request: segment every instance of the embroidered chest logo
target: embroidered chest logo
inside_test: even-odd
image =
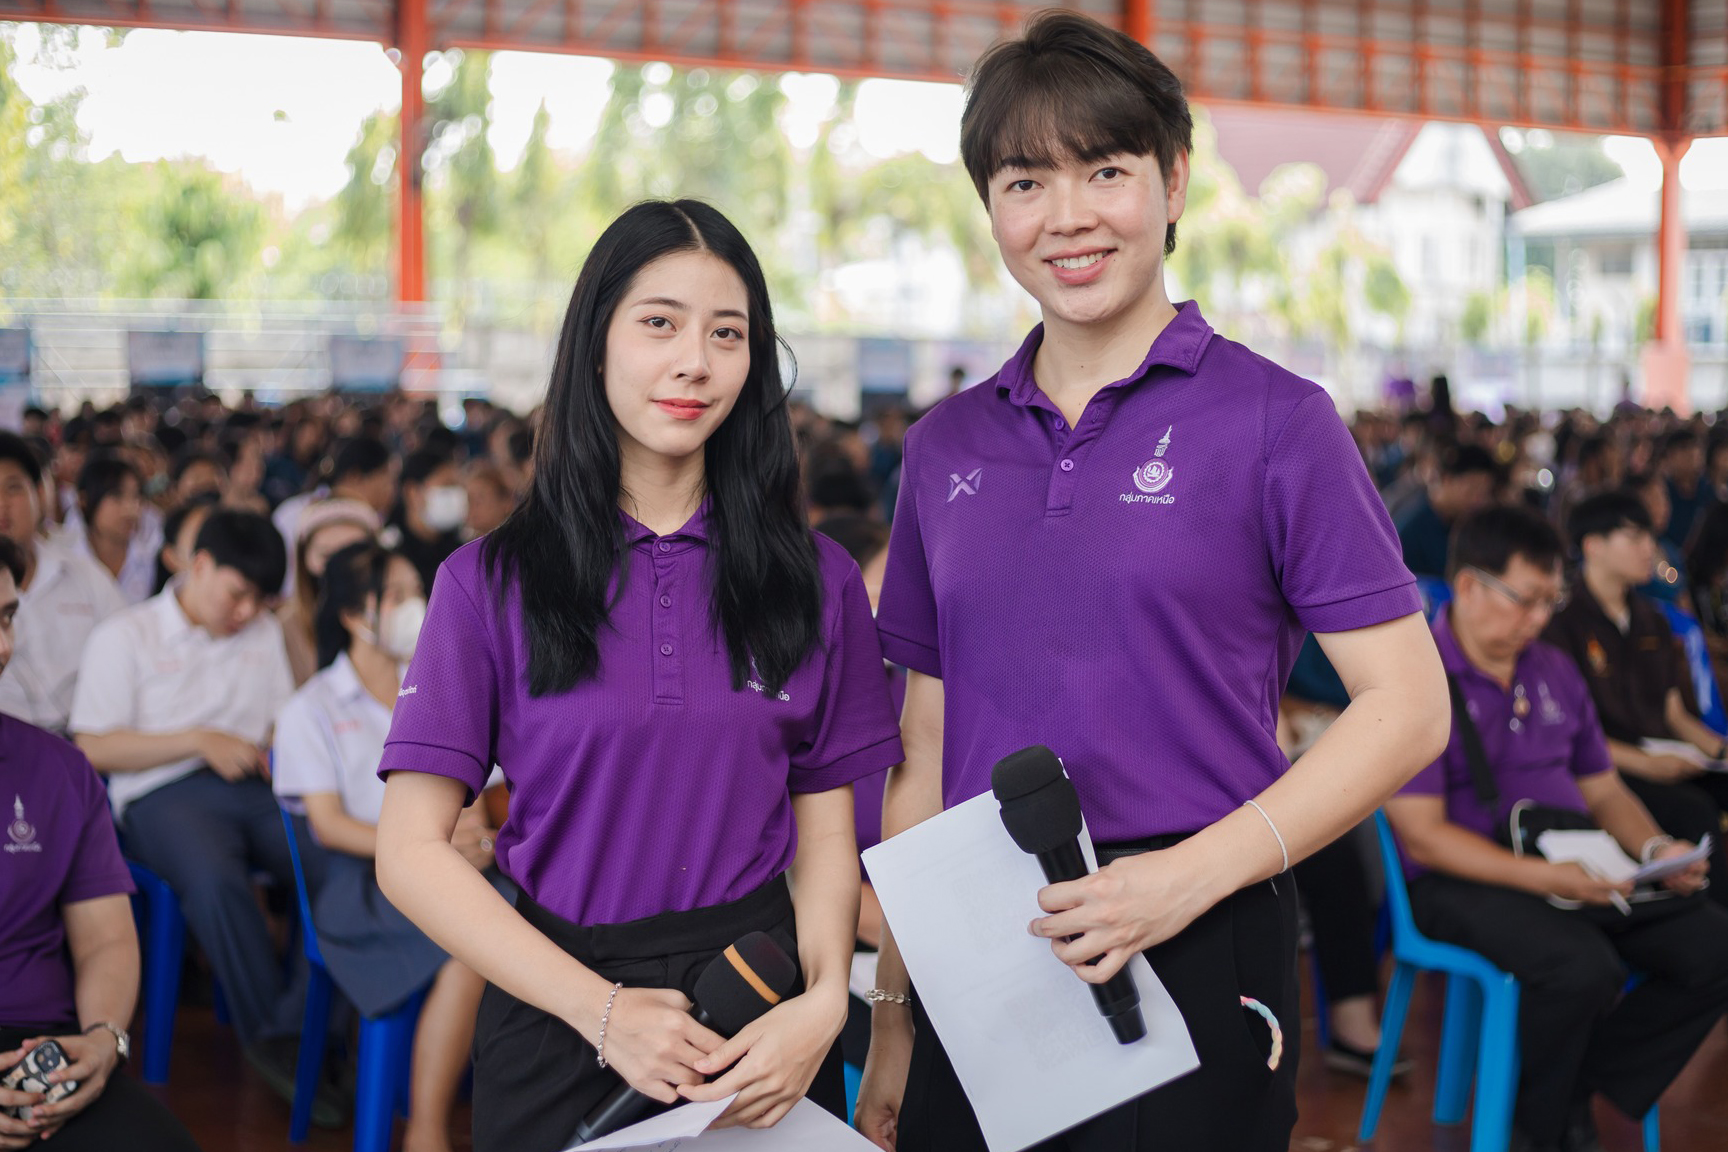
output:
[[[1540,701],[1538,708],[1539,717],[1545,725],[1555,725],[1563,723],[1566,719],[1566,713],[1552,697],[1545,681],[1538,681],[1538,693]]]
[[[1586,648],[1586,656],[1593,674],[1602,678],[1608,674],[1609,668],[1607,656],[1603,646],[1596,638],[1592,637],[1588,640]]]
[[[970,496],[977,495],[982,473],[982,467],[973,470],[963,477],[958,473],[951,473],[949,479],[949,491],[947,499],[950,503],[962,494]]]
[[[1118,498],[1124,503],[1174,504],[1174,495],[1165,493],[1173,478],[1173,467],[1165,458],[1170,446],[1174,425],[1168,427],[1165,434],[1156,446],[1154,458],[1131,474],[1133,483],[1138,493],[1124,492]]]
[[[26,820],[24,807],[20,796],[15,795],[14,806],[14,819],[7,827],[8,842],[4,847],[8,853],[29,852],[42,852],[42,845],[36,841],[37,830]]]

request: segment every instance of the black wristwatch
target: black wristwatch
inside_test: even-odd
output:
[[[105,1022],[98,1022],[84,1029],[83,1034],[88,1035],[97,1030],[105,1030],[111,1033],[116,1041],[118,1062],[125,1063],[129,1057],[130,1049],[130,1042],[128,1033],[123,1029],[111,1023]]]

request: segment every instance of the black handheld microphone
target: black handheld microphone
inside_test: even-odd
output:
[[[1041,745],[1019,750],[996,763],[992,773],[992,789],[1001,807],[1001,817],[1010,836],[1021,849],[1036,856],[1048,881],[1053,884],[1080,879],[1089,874],[1078,839],[1083,827],[1077,792],[1054,752]],[[1139,1006],[1139,993],[1126,967],[1104,983],[1090,985],[1095,1002],[1120,1044],[1131,1044],[1147,1036],[1146,1027]]]
[[[793,987],[797,978],[797,965],[767,934],[755,931],[743,937],[708,964],[698,979],[694,990],[695,1016],[700,1024],[729,1039],[780,1002]],[[669,1107],[622,1083],[582,1118],[567,1147],[572,1147],[609,1134]]]

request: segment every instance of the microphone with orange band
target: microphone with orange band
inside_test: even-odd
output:
[[[797,977],[797,965],[778,944],[763,932],[753,932],[743,937],[708,964],[695,984],[694,994],[696,1020],[728,1040],[780,1002],[794,987]],[[580,1121],[568,1147],[573,1147],[616,1131],[668,1107],[622,1083]]]

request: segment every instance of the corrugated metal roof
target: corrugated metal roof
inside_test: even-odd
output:
[[[1688,26],[1669,42],[1683,46],[1678,78],[1684,98],[1677,125],[1663,122],[1663,4],[1652,0],[1483,0],[1459,6],[1423,0],[1082,0],[1073,7],[1135,30],[1180,73],[1192,97],[1209,102],[1236,101],[1436,119],[1645,134],[1675,129],[1693,135],[1728,134],[1728,7],[1719,0],[1684,0]],[[994,39],[1013,30],[1042,0],[274,0],[0,0],[0,19],[278,33],[396,41],[399,3],[426,2],[430,46],[504,47],[695,64],[956,80]]]

